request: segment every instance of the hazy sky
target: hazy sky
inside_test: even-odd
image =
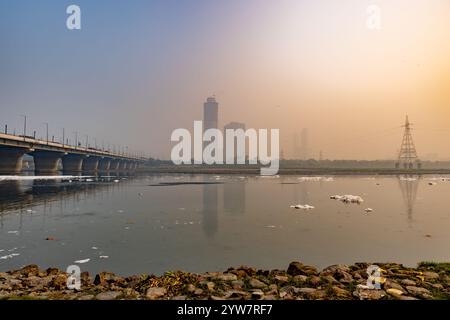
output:
[[[8,123],[10,128],[21,128],[21,114],[28,115],[30,130],[37,130],[39,135],[45,135],[45,121],[50,123],[51,134],[61,136],[63,126],[71,140],[77,130],[81,138],[87,134],[101,141],[130,146],[133,150],[142,150],[156,157],[168,157],[170,153],[170,135],[173,129],[183,127],[191,128],[193,120],[202,120],[202,105],[207,96],[215,94],[219,103],[221,126],[231,121],[245,122],[248,127],[281,129],[281,147],[288,158],[292,154],[294,134],[306,126],[309,130],[311,157],[323,150],[325,158],[382,159],[394,157],[400,144],[402,132],[400,127],[407,112],[415,126],[414,136],[419,155],[438,153],[442,160],[450,157],[450,0],[339,0],[215,0],[110,0],[0,0],[0,126]],[[82,30],[69,31],[66,27],[66,7],[71,4],[80,5],[82,13]],[[373,3],[381,8],[381,30],[367,29],[367,7]]]

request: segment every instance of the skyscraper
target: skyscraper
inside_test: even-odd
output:
[[[205,131],[212,128],[218,129],[218,104],[214,96],[212,97],[208,97],[206,102],[204,104],[203,121],[204,129]]]

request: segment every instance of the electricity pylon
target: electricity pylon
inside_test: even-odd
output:
[[[404,127],[405,128],[402,142],[396,165],[397,169],[398,168],[402,167],[406,169],[410,169],[414,168],[414,164],[417,163],[417,168],[421,169],[421,164],[419,159],[417,153],[412,137],[411,132],[411,124],[409,120],[407,115]]]

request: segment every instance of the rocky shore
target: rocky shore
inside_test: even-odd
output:
[[[53,267],[42,271],[34,264],[18,270],[7,272],[0,272],[0,300],[18,299],[69,300],[192,300],[315,300],[371,300],[390,299],[406,300],[429,299],[450,299],[450,263],[420,263],[417,268],[409,268],[393,263],[376,263],[381,269],[381,275],[375,279],[381,285],[380,289],[370,289],[367,285],[369,263],[357,263],[351,266],[335,265],[320,271],[314,267],[305,265],[299,262],[292,262],[286,270],[258,270],[248,267],[231,268],[224,272],[211,272],[199,274],[178,271],[168,272],[161,276],[145,275],[138,275],[127,277],[121,277],[109,272],[103,272],[92,278],[86,271],[81,274],[81,290],[67,290],[68,274]]]

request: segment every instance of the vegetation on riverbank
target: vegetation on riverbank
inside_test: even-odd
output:
[[[367,285],[369,263],[357,263],[351,266],[341,265],[330,266],[321,271],[312,266],[308,266],[298,262],[292,262],[286,270],[259,270],[249,267],[230,268],[225,272],[211,272],[200,274],[185,272],[168,272],[161,276],[147,275],[136,275],[128,277],[121,277],[109,272],[103,272],[92,278],[86,271],[81,274],[81,290],[67,290],[68,274],[55,268],[41,270],[33,264],[18,270],[7,272],[0,272],[0,300],[35,300],[117,300],[121,299],[134,300],[191,300],[224,300],[276,300],[280,299],[287,300],[382,300],[450,299],[450,263],[421,262],[416,269],[393,263],[378,263],[381,273],[375,280],[381,285],[380,289],[370,289]]]

